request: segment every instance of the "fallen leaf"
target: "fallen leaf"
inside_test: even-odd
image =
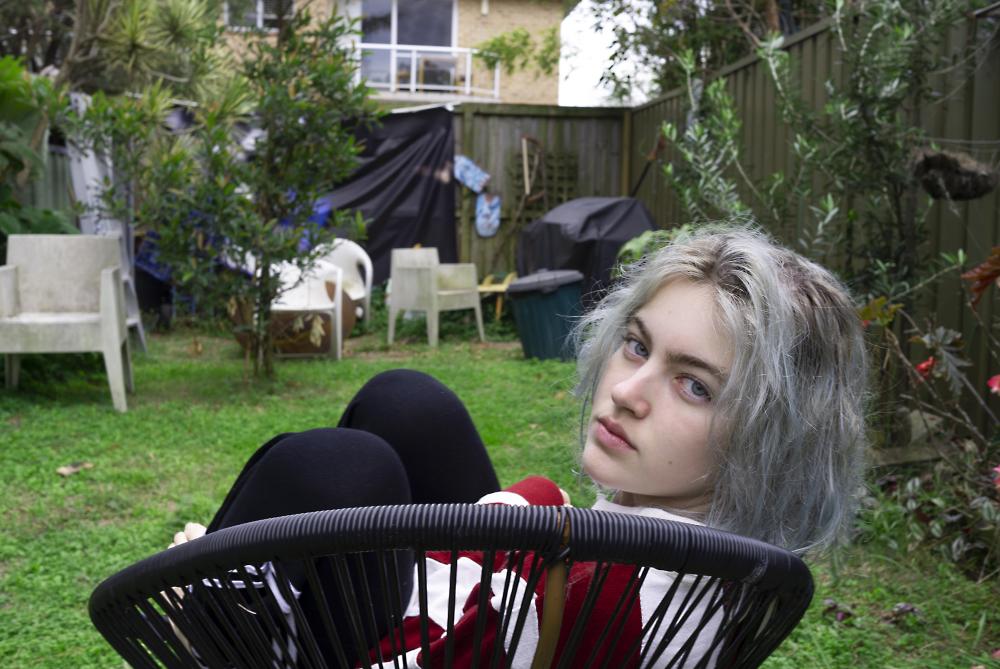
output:
[[[823,611],[823,615],[832,615],[837,622],[843,622],[854,615],[852,611],[846,607],[841,605],[835,600],[831,598],[828,598],[823,601],[825,607]]]
[[[67,477],[86,469],[90,469],[94,467],[93,463],[86,461],[80,461],[56,468],[56,472],[63,477]]]
[[[886,622],[895,624],[910,616],[921,617],[922,613],[917,607],[912,604],[903,602],[904,603],[898,603],[893,607],[891,611],[882,616],[882,620]]]

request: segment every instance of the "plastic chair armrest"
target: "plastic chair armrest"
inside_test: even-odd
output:
[[[5,265],[0,267],[0,317],[8,317],[17,314],[20,310],[17,287],[17,265]]]

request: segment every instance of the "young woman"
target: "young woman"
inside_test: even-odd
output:
[[[579,393],[589,408],[581,459],[583,469],[607,494],[594,508],[706,524],[801,552],[825,549],[840,539],[849,525],[865,449],[863,405],[867,366],[859,320],[843,285],[826,270],[749,229],[708,226],[661,249],[628,271],[620,282],[578,325]],[[460,400],[439,382],[418,372],[399,370],[378,375],[361,389],[344,412],[338,427],[277,436],[258,450],[246,465],[209,527],[208,532],[257,519],[324,509],[387,504],[457,502],[563,505],[569,498],[555,484],[535,476],[502,492],[485,448]],[[178,544],[204,533],[202,526],[190,525],[174,539]],[[667,577],[649,587],[670,587]]]

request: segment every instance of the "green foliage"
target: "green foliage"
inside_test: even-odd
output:
[[[357,216],[341,211],[334,212],[323,228],[311,219],[313,202],[352,171],[359,148],[355,145],[354,126],[371,122],[376,116],[366,87],[355,84],[356,59],[343,45],[354,26],[338,15],[314,25],[305,10],[284,22],[276,40],[252,40],[242,73],[199,93],[205,94],[191,110],[195,125],[178,136],[162,130],[164,117],[172,107],[167,88],[155,82],[141,96],[108,98],[97,94],[84,117],[72,121],[78,136],[87,138],[96,150],[110,156],[117,173],[116,183],[106,183],[104,209],[125,221],[137,221],[156,235],[160,261],[171,269],[173,282],[184,294],[191,295],[204,313],[230,313],[250,339],[248,355],[255,374],[273,375],[273,349],[270,307],[282,289],[275,267],[286,262],[306,271],[316,260],[320,245],[333,239],[335,227],[358,224]],[[252,160],[245,160],[234,145],[232,132],[236,122],[252,124],[261,131]]]
[[[227,55],[222,26],[217,23],[218,11],[205,0],[81,0],[74,15],[72,38],[60,65],[57,81],[71,89],[89,92],[101,91],[116,94],[145,87],[157,82],[170,88],[176,96],[193,100],[198,89],[232,73],[235,69]]]
[[[18,60],[5,56],[0,59],[0,258],[6,258],[6,237],[11,234],[50,233],[68,233],[76,230],[61,212],[30,206],[24,202],[24,189],[28,182],[37,176],[44,165],[39,145],[44,146],[39,128],[43,127],[50,110],[60,99],[46,78],[29,76]]]
[[[893,397],[895,402],[883,402],[884,410],[873,422],[877,437],[890,444],[922,448],[939,457],[932,466],[890,469],[874,482],[861,521],[863,537],[890,550],[904,552],[919,546],[931,547],[945,559],[956,563],[970,576],[980,581],[1000,575],[1000,491],[993,481],[993,468],[1000,465],[1000,422],[984,400],[989,388],[977,388],[967,376],[973,364],[967,359],[961,333],[932,323],[918,324],[895,299],[881,296],[860,309],[874,351],[881,356],[882,369],[896,367],[904,377],[894,397],[882,385],[881,397]],[[958,271],[965,259],[964,253],[944,257],[939,269],[908,291],[918,290]],[[1000,343],[970,307],[977,326],[975,333],[986,341],[991,365],[1000,366]],[[908,339],[901,343],[896,332],[903,331]],[[911,362],[914,357],[928,356],[918,364]],[[878,379],[884,385],[888,377],[883,373]],[[907,351],[904,344],[912,345],[916,350]]]
[[[665,121],[662,127],[662,134],[678,153],[681,159],[676,163],[667,163],[664,167],[664,174],[668,183],[675,191],[690,220],[695,223],[721,219],[743,218],[750,214],[750,208],[740,200],[736,184],[728,175],[736,170],[746,179],[739,162],[740,154],[740,125],[732,98],[727,94],[724,80],[716,79],[706,87],[695,76],[695,59],[691,53],[686,53],[678,60],[686,75],[690,114],[686,129],[680,134],[676,125]]]
[[[623,244],[617,255],[618,266],[615,273],[620,272],[620,268],[633,264],[652,252],[674,241],[678,235],[689,233],[692,229],[691,224],[684,224],[676,228],[645,231],[636,237]]]
[[[553,74],[559,63],[561,45],[558,28],[554,27],[544,31],[538,44],[527,30],[520,27],[496,36],[477,45],[475,57],[481,61],[490,69],[500,64],[507,74],[533,67],[544,74]]]
[[[995,580],[1000,571],[1000,497],[991,480],[988,463],[1000,461],[1000,444],[995,438],[984,451],[972,440],[955,443],[945,451],[947,459],[939,461],[931,468],[899,468],[876,479],[859,519],[861,540],[869,542],[900,555],[927,547],[945,561],[956,563],[969,577],[978,581]]]
[[[698,76],[705,77],[751,53],[758,42],[771,32],[780,31],[787,34],[810,25],[827,13],[823,0],[802,0],[780,4],[770,0],[763,3],[740,0],[685,2],[653,2],[637,3],[632,0],[597,0],[592,4],[595,29],[614,25],[614,43],[610,61],[601,81],[610,85],[615,99],[629,100],[641,82],[634,77],[638,73],[649,74],[652,78],[649,94],[654,96],[666,93],[684,85],[689,76],[684,54],[693,54],[693,64]],[[774,12],[762,11],[761,4]]]
[[[204,352],[193,358],[188,333],[150,336],[149,354],[135,358],[136,391],[127,414],[113,414],[104,375],[70,375],[55,383],[40,383],[26,375],[18,392],[0,390],[0,513],[6,521],[0,537],[0,666],[9,667],[96,669],[123,665],[87,618],[86,600],[99,581],[132,562],[163,549],[185,521],[209,521],[248,457],[273,434],[334,425],[352,395],[375,373],[398,366],[428,371],[455,391],[468,408],[504,486],[533,473],[547,476],[572,493],[575,505],[588,507],[594,495],[575,475],[579,408],[572,396],[572,363],[525,360],[517,344],[483,345],[465,339],[443,342],[437,351],[422,343],[384,349],[385,328],[350,343],[363,351],[340,360],[286,361],[288,372],[271,385],[249,386],[240,381],[241,352],[231,338],[203,336]],[[850,551],[836,567],[826,564],[812,565],[818,588],[804,621],[763,666],[773,669],[819,666],[831,669],[966,669],[978,663],[988,666],[1000,632],[1000,582],[973,584],[950,565],[919,549],[910,554],[888,557],[868,542]],[[93,468],[63,479],[54,469],[74,462],[93,462]],[[895,621],[889,616],[897,603],[911,603],[922,613]],[[828,598],[854,614],[841,623],[829,612]]]

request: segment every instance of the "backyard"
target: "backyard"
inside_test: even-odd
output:
[[[576,505],[589,505],[595,493],[574,471],[579,410],[571,391],[575,371],[571,363],[524,360],[519,344],[494,329],[489,344],[475,343],[472,330],[454,323],[437,351],[424,345],[416,322],[407,341],[387,350],[383,330],[350,339],[344,360],[282,361],[276,383],[264,386],[244,384],[244,361],[232,337],[199,334],[197,348],[191,331],[152,335],[148,355],[135,355],[136,391],[127,414],[112,412],[101,367],[92,365],[57,382],[26,384],[20,391],[0,393],[0,467],[3,493],[0,508],[6,521],[0,544],[0,665],[7,667],[118,667],[122,663],[89,623],[85,602],[99,580],[136,560],[164,548],[175,531],[191,520],[208,521],[246,458],[273,434],[334,424],[350,396],[374,373],[396,367],[418,368],[442,380],[466,402],[505,486],[529,474],[544,474],[572,493]],[[951,667],[998,666],[990,657],[1000,643],[1000,586],[995,579],[978,585],[948,563],[923,551],[908,554],[857,544],[834,559],[811,563],[818,589],[805,619],[764,666],[771,667]],[[68,477],[56,473],[60,467],[85,464]]]
[[[454,390],[470,411],[504,487],[531,475],[547,476],[587,508],[598,494],[579,463],[582,412],[573,362],[527,359],[510,315],[524,289],[545,269],[574,270],[568,303],[538,308],[546,316],[586,310],[591,296],[620,283],[632,263],[716,221],[750,223],[844,283],[812,294],[807,277],[818,271],[792,254],[745,267],[773,271],[771,295],[746,287],[760,319],[785,313],[781,295],[809,296],[807,326],[784,339],[743,314],[761,349],[740,358],[762,364],[731,385],[724,355],[654,354],[656,340],[694,339],[729,356],[703,295],[671,284],[627,314],[606,319],[606,338],[587,384],[618,386],[610,366],[682,360],[715,378],[717,388],[690,373],[649,375],[687,400],[644,425],[667,476],[689,471],[658,444],[666,430],[700,435],[701,469],[681,475],[686,492],[712,493],[712,506],[674,505],[657,485],[655,504],[632,503],[651,491],[598,476],[627,506],[716,511],[726,506],[716,491],[743,487],[725,509],[768,519],[766,535],[708,517],[707,522],[783,546],[817,546],[785,541],[785,531],[819,535],[840,518],[853,522],[851,545],[807,560],[817,587],[809,610],[764,667],[1000,669],[1000,120],[1000,3],[985,0],[803,1],[681,3],[494,1],[461,0],[356,2],[362,20],[324,0],[314,16],[286,0],[248,3],[247,12],[199,0],[31,0],[0,7],[0,120],[0,353],[7,354],[0,405],[0,667],[121,667],[123,661],[93,627],[87,599],[102,579],[165,548],[188,521],[208,523],[249,456],[275,434],[335,426],[350,398],[375,374],[398,367],[426,371]],[[637,31],[619,29],[597,86],[607,94],[600,107],[556,106],[560,17],[576,5],[590,5],[595,26],[628,17]],[[399,8],[436,6],[455,46],[492,21],[489,40],[452,47],[396,43],[428,16],[401,21]],[[728,427],[761,426],[781,436],[710,439],[712,398],[731,397]],[[620,425],[595,411],[591,443],[641,452]],[[495,19],[526,14],[524,4],[553,24],[535,35]],[[484,68],[494,81],[487,100],[473,93],[472,72]],[[127,396],[123,338],[130,337],[136,390]],[[390,347],[386,299],[405,315]],[[484,342],[467,310],[481,306],[487,323]],[[641,460],[628,477],[656,479],[658,470]],[[769,602],[744,596],[729,612],[750,601],[774,624]],[[806,494],[838,503],[813,516]],[[854,517],[839,503],[856,490],[862,499]],[[338,461],[336,471],[373,486],[370,479]],[[439,336],[423,318],[444,309]],[[371,70],[373,49],[394,64]],[[862,449],[868,464],[862,488],[856,473]],[[754,564],[749,584],[767,582]]]

